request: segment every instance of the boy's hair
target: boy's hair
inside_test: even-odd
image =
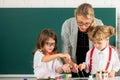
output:
[[[37,40],[35,49],[33,51],[33,55],[37,49],[42,49],[48,39],[51,38],[55,40],[55,47],[53,51],[53,52],[57,52],[57,37],[54,31],[53,31],[49,29],[45,29],[40,32],[42,33],[39,33]]]
[[[87,3],[84,3],[79,6],[78,7],[75,11],[75,16],[80,15],[78,16],[82,16],[88,19],[91,19],[92,22],[91,25],[94,25],[94,15],[95,17],[94,13],[94,9],[93,9],[92,5],[91,5]]]
[[[95,41],[93,40],[98,41],[108,38],[109,38],[115,34],[114,28],[111,26],[107,26],[103,25],[105,26],[95,26],[91,27],[88,31],[88,36],[91,41]]]

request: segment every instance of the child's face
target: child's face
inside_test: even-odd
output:
[[[55,40],[54,40],[51,38],[49,38],[45,43],[44,48],[46,52],[52,52],[54,50],[55,46]]]
[[[104,40],[97,41],[93,41],[94,47],[97,48],[97,49],[102,51],[108,44],[108,39],[102,39]]]

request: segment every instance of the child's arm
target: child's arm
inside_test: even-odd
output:
[[[42,62],[47,62],[53,60],[57,58],[66,58],[70,59],[70,55],[66,53],[62,54],[61,53],[59,54],[47,55],[46,55],[42,58]]]

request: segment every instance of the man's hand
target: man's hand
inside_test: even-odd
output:
[[[68,64],[64,64],[62,67],[63,71],[67,73],[71,72],[70,67],[70,65]]]
[[[75,73],[78,73],[78,65],[76,63],[72,63],[71,66],[71,71]]]
[[[86,68],[86,64],[84,63],[80,64],[79,65],[79,70],[81,71]]]

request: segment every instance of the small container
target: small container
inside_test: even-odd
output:
[[[108,72],[107,71],[103,71],[102,74],[102,79],[104,80],[108,80]]]
[[[96,80],[108,80],[108,72],[106,71],[98,71],[96,74]]]
[[[90,74],[88,80],[93,80],[93,76],[91,75]]]
[[[96,80],[102,80],[102,71],[97,71],[96,76]]]

